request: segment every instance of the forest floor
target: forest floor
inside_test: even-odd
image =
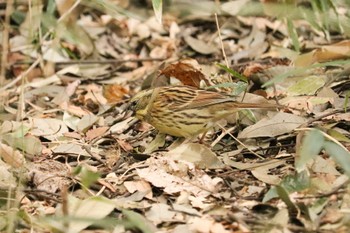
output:
[[[350,126],[349,99],[350,49],[349,6],[341,1],[295,1],[290,5],[276,1],[164,1],[164,11],[153,10],[151,1],[103,1],[47,1],[43,6],[40,1],[10,1],[0,2],[3,27],[1,34],[2,42],[0,132],[0,232],[182,232],[224,233],[230,232],[349,232],[350,202],[349,179],[350,172],[349,133]],[[128,107],[130,98],[144,89],[171,85],[186,85],[234,95],[238,101],[258,103],[277,103],[286,107],[275,111],[251,110],[240,111],[225,119],[205,135],[202,143],[197,139],[185,142],[170,135],[163,137],[150,125],[137,119]]]

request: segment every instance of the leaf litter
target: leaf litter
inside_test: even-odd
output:
[[[93,3],[79,6],[64,20],[54,19],[45,12],[48,8],[34,7],[39,16],[32,18],[26,11],[24,19],[12,22],[17,28],[10,37],[9,66],[6,65],[12,80],[27,71],[26,79],[10,85],[7,79],[0,95],[2,109],[1,114],[0,175],[1,197],[8,203],[0,205],[1,209],[18,208],[39,223],[34,224],[19,215],[15,231],[22,232],[32,228],[37,232],[79,232],[86,229],[91,232],[101,229],[111,232],[124,232],[137,229],[143,232],[324,232],[348,230],[349,207],[349,119],[348,66],[348,26],[339,27],[345,34],[327,34],[327,26],[312,21],[310,17],[291,21],[299,36],[296,41],[279,10],[286,9],[272,1],[251,1],[246,0],[224,3],[205,2],[200,6],[193,2],[174,1],[162,15],[163,26],[156,20],[151,8],[144,10],[128,1],[108,5],[115,15]],[[182,143],[170,136],[164,136],[159,142],[153,128],[145,123],[136,121],[127,109],[128,99],[143,88],[179,83],[237,95],[237,101],[263,103],[264,97],[284,105],[285,109],[267,112],[256,111],[242,112],[223,121],[204,137],[204,145],[197,142]],[[217,62],[245,76],[238,83],[228,70],[218,69]],[[290,14],[300,12],[310,16],[309,7],[290,5]],[[43,26],[56,36],[41,38],[30,31],[38,31]],[[74,3],[69,1],[57,7],[57,14],[63,16]],[[277,17],[253,17],[249,11],[258,7],[267,15]],[[21,197],[15,206],[8,198],[15,187]],[[217,30],[213,9],[226,12],[219,15],[220,37]],[[345,17],[343,5],[333,5],[338,8],[339,19]],[[0,222],[7,222],[5,215],[0,215]],[[30,69],[35,60],[41,64]],[[225,62],[222,55],[222,47],[227,57]],[[0,230],[8,229],[6,224],[0,226]],[[180,14],[185,9],[188,14]],[[264,88],[267,83],[274,84]],[[228,83],[232,78],[235,83]]]

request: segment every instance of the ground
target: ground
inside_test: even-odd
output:
[[[349,4],[341,1],[200,1],[163,1],[163,12],[157,1],[105,1],[9,1],[0,2],[2,22],[1,98],[0,187],[0,230],[6,232],[280,232],[348,232],[350,198],[349,185],[350,166],[349,141],[349,83],[350,29],[348,25]],[[137,120],[130,106],[130,98],[144,89],[172,85],[186,85],[230,95],[238,101],[261,104],[272,103],[284,106],[269,111],[256,109],[239,111],[222,120],[200,140],[200,136],[188,140],[160,134],[150,124]]]

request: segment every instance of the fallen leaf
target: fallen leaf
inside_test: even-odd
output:
[[[163,83],[163,81],[159,79],[163,78],[163,74],[168,79],[173,77],[174,78],[178,79],[182,84],[199,88],[200,87],[200,83],[202,80],[208,84],[208,80],[207,82],[205,75],[201,72],[201,69],[197,61],[193,59],[185,59],[173,64],[168,65],[167,67],[160,71],[159,75],[156,77],[152,84],[152,86],[157,87],[159,83]]]
[[[195,51],[202,54],[206,55],[215,53],[219,50],[217,50],[217,46],[212,44],[208,44],[208,43],[192,37],[190,36],[185,36],[184,39],[189,46]]]
[[[11,147],[5,144],[1,143],[0,144],[0,156],[4,162],[14,168],[18,168],[23,167],[23,166],[25,163],[25,159],[23,154],[22,154],[17,150],[15,150]]]
[[[42,146],[41,141],[36,137],[32,135],[27,135],[23,137],[16,137],[12,134],[5,134],[7,135],[3,135],[3,140],[7,142],[6,143],[27,153],[31,155],[40,155],[42,152],[43,147]]]
[[[77,123],[76,128],[78,132],[84,132],[88,130],[92,125],[98,121],[99,117],[96,116],[92,114],[87,115],[83,116],[83,118]]]
[[[103,95],[107,100],[108,103],[116,103],[121,101],[129,92],[126,88],[118,84],[110,84],[112,85],[107,85],[103,87]]]
[[[310,95],[314,95],[319,89],[325,85],[325,77],[319,75],[317,76],[310,76],[303,78],[298,81],[293,85],[289,86],[289,87],[286,92],[288,96]]]
[[[326,45],[316,49],[311,52],[298,56],[294,61],[295,66],[303,67],[306,66],[319,62],[319,63],[329,61],[336,60],[345,59],[350,57],[350,40],[344,40],[337,43],[330,45]]]
[[[148,167],[141,169],[137,169],[137,174],[143,179],[149,182],[155,186],[164,188],[164,192],[171,194],[179,192],[184,191],[191,193],[195,196],[202,196],[206,197],[216,190],[218,184],[222,180],[218,178],[211,179],[208,175],[201,171],[191,168],[190,172],[194,173],[192,178],[188,177],[187,173],[189,168],[190,164],[183,161],[175,162],[169,159],[165,158],[153,159],[155,158],[148,158]]]
[[[2,161],[5,159],[1,160],[0,161],[0,187],[2,190],[7,190],[10,192],[11,189],[16,189],[14,188],[18,187],[18,180],[16,179],[11,171],[11,167],[15,167],[5,162],[7,161]],[[2,148],[2,144],[0,144],[0,154],[3,154]],[[1,193],[1,197],[3,197],[4,193]],[[3,158],[3,156],[0,157]]]
[[[176,217],[177,213],[174,211],[170,211],[171,207],[169,205],[161,203],[154,203],[151,208],[145,213],[145,217],[151,221],[156,225],[157,225],[164,222],[167,222],[180,221],[184,219],[179,216]]]
[[[51,141],[59,140],[57,139],[62,136],[66,133],[68,133],[68,128],[64,122],[62,120],[50,118],[29,118],[29,123],[31,124],[31,128],[30,133],[34,135],[34,136],[43,137]]]
[[[144,193],[145,193],[145,197],[149,199],[152,199],[153,196],[152,189],[149,183],[145,181],[141,180],[142,181],[125,181],[123,184],[128,191],[129,193],[133,193],[137,191]]]
[[[57,219],[44,219],[41,221],[46,222],[46,225],[50,226],[54,229],[62,231],[62,232],[71,233],[82,232],[80,231],[84,229],[93,224],[98,220],[104,218],[114,210],[115,204],[110,200],[106,198],[102,197],[95,196],[87,198],[83,200],[77,198],[71,195],[68,195],[68,204],[67,202],[69,216],[67,216],[69,225],[66,225],[67,221],[63,221],[59,218]],[[60,203],[56,211],[56,216],[59,217],[63,217],[62,210],[62,206]],[[81,218],[85,221],[75,221],[74,218]]]
[[[302,117],[286,113],[280,112],[275,115],[271,119],[265,118],[261,120],[255,124],[250,126],[246,128],[238,134],[238,138],[246,138],[267,137],[273,137],[290,132],[297,128],[301,125],[306,122],[306,119]]]
[[[202,144],[196,143],[189,143],[187,144],[182,144],[166,153],[165,156],[169,157],[176,160],[183,160],[194,163],[195,164],[201,168],[212,169],[224,168],[224,164],[218,159],[215,153],[214,153],[207,147]]]
[[[99,127],[97,128],[91,129],[86,132],[86,140],[89,141],[90,141],[105,134],[108,131],[109,127]]]

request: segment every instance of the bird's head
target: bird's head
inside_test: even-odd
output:
[[[137,118],[141,120],[143,120],[147,113],[148,107],[152,96],[153,90],[151,89],[149,90],[144,90],[138,93],[133,97],[130,100],[130,105],[129,109],[135,112]]]

